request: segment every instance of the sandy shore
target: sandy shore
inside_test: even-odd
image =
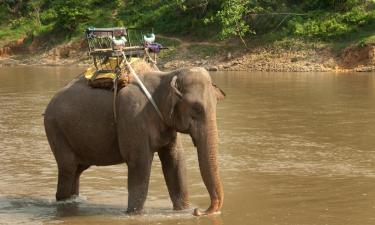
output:
[[[293,49],[278,48],[273,46],[263,47],[255,47],[251,49],[230,51],[221,51],[216,54],[212,54],[206,49],[209,55],[203,55],[190,47],[195,45],[199,46],[210,47],[211,43],[186,43],[178,39],[182,44],[170,50],[173,54],[162,54],[158,61],[159,67],[163,70],[171,70],[183,67],[198,66],[204,67],[208,70],[213,71],[260,71],[295,72],[321,72],[338,71],[336,72],[349,71],[364,72],[375,71],[375,45],[357,46],[350,46],[345,49],[339,54],[335,53],[328,47],[324,46]],[[93,63],[86,52],[86,47],[82,40],[59,45],[47,51],[34,53],[26,52],[11,54],[3,54],[0,58],[0,67],[11,66],[25,65],[42,66],[64,66],[73,65],[86,67]],[[221,48],[216,43],[214,48]]]

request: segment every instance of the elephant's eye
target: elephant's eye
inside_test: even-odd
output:
[[[204,111],[204,110],[201,104],[197,103],[195,103],[194,105],[193,103],[192,110],[193,112],[192,113],[193,119],[196,119],[200,117]]]

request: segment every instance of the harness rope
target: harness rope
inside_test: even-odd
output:
[[[122,53],[124,61],[123,62],[127,67],[131,75],[132,74],[133,75],[136,81],[141,88],[144,93],[155,109],[161,119],[164,121],[164,118],[161,112],[155,102],[150,93],[144,85],[132,67],[130,62],[127,59],[123,51]],[[113,108],[115,123],[117,123],[116,103],[117,95],[117,86],[118,78],[116,75],[116,78],[114,80],[114,91]]]
[[[146,47],[145,52],[147,56],[148,56],[149,60],[152,64],[156,66],[157,62],[154,60],[152,58],[149,53],[149,51]]]
[[[118,87],[118,77],[117,75],[113,81],[114,88],[113,101],[113,106],[114,120],[116,124],[117,122],[117,117],[116,106],[116,102]]]

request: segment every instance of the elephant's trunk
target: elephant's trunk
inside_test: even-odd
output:
[[[217,155],[218,143],[216,120],[215,112],[206,119],[206,126],[201,130],[201,134],[197,141],[197,146],[199,165],[202,178],[205,185],[209,193],[211,201],[211,204],[208,209],[202,212],[197,209],[194,210],[194,215],[198,216],[211,214],[217,212],[221,209],[223,202],[223,190],[221,181],[219,176]]]

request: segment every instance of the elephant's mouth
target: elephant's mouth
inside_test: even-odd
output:
[[[195,130],[193,126],[191,125],[193,124],[190,124],[188,129],[188,133],[189,133],[192,140],[194,146],[197,147],[198,142],[197,139],[195,132],[196,133],[194,130]]]
[[[197,142],[195,137],[193,136],[191,136],[192,140],[193,143],[196,148],[197,146]]]

